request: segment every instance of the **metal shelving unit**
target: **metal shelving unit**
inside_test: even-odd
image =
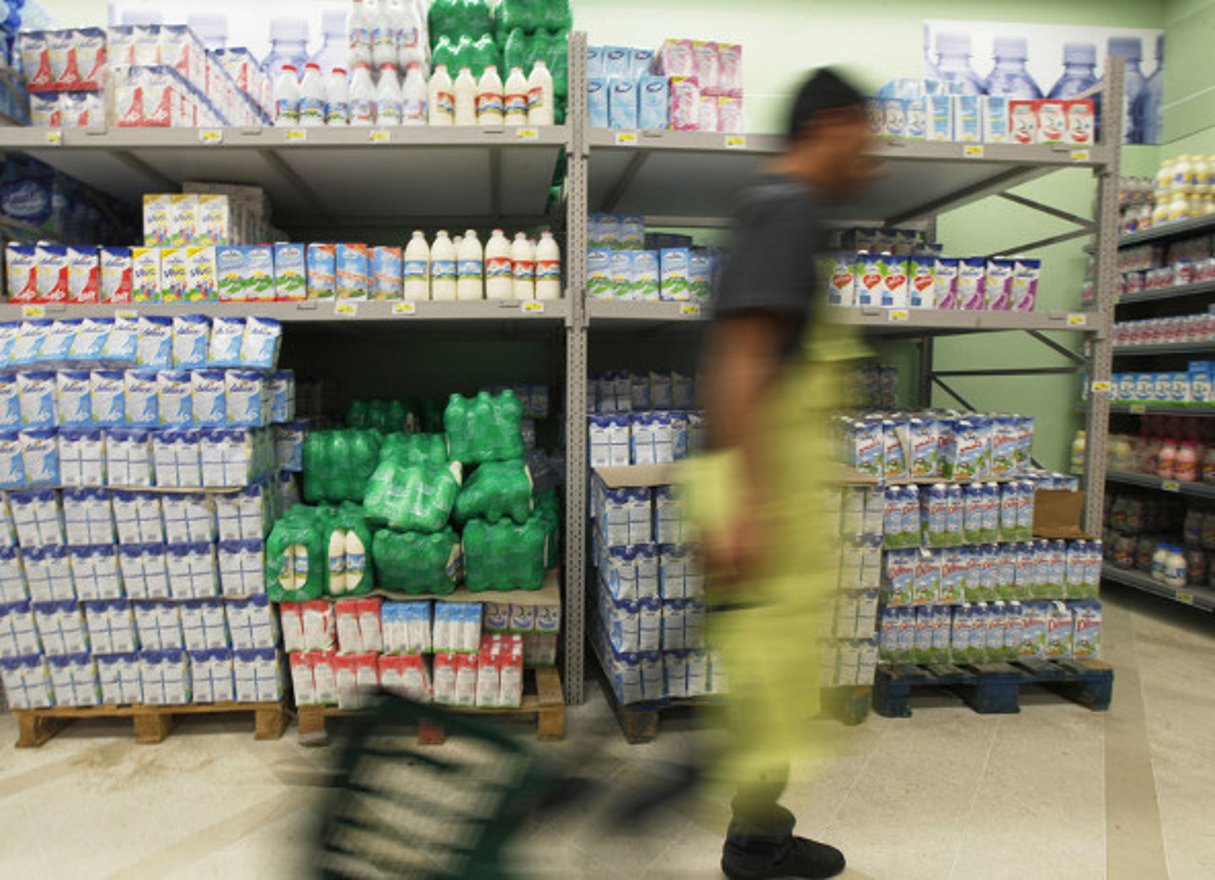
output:
[[[1176,285],[1169,287],[1123,294],[1119,297],[1118,305],[1128,305],[1172,300],[1215,293],[1215,281],[1205,281],[1182,285]]]
[[[1126,248],[1136,245],[1150,243],[1215,231],[1215,214],[1162,225],[1120,236],[1118,243],[1119,248]]]
[[[1165,480],[1154,475],[1123,471],[1111,471],[1107,472],[1107,481],[1109,482],[1180,494],[1206,500],[1215,500],[1215,485],[1198,482],[1181,482],[1173,480]]]
[[[1118,403],[1110,406],[1110,414],[1153,415],[1168,415],[1192,417],[1204,417],[1215,416],[1215,405],[1200,405],[1194,404],[1184,405]]]
[[[1114,347],[1114,354],[1119,357],[1165,356],[1171,355],[1207,354],[1215,352],[1215,342],[1202,342],[1198,343],[1181,343],[1154,345],[1126,345]]]
[[[1210,612],[1215,612],[1215,589],[1188,585],[1184,588],[1178,589],[1156,580],[1144,573],[1136,570],[1119,568],[1106,561],[1101,569],[1103,579],[1135,588],[1142,591],[1157,595]]]

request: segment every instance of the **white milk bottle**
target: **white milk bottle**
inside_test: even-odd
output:
[[[425,31],[425,13],[420,11],[416,3],[406,2],[398,12],[398,38],[397,43],[398,65],[401,70],[407,70],[410,65],[416,63],[420,65],[426,64]]]
[[[275,126],[287,126],[298,125],[300,120],[300,94],[296,68],[290,65],[284,65],[274,82],[275,120]]]
[[[528,80],[520,67],[512,67],[505,85],[504,94],[504,108],[505,124],[509,126],[523,126],[528,124]]]
[[[326,83],[326,100],[325,121],[327,126],[348,126],[350,119],[350,92],[348,75],[344,68],[336,67],[331,72]]]
[[[397,77],[395,63],[390,64],[386,63],[381,66],[378,84],[375,91],[376,113],[376,124],[380,126],[400,126],[402,122],[402,94]]]
[[[373,15],[362,0],[354,0],[348,21],[349,39],[349,62],[351,66],[356,68],[360,63],[370,65],[372,58],[372,37]]]
[[[528,300],[535,299],[535,262],[536,256],[534,246],[525,233],[519,232],[515,237],[511,250],[512,274],[512,285],[513,297],[518,300]]]
[[[425,125],[427,121],[428,88],[420,63],[414,62],[408,66],[402,90],[402,125]]]
[[[528,124],[534,126],[554,124],[554,91],[552,77],[544,61],[536,61],[528,82]]]
[[[416,229],[404,252],[403,266],[404,288],[404,300],[409,301],[424,301],[430,298],[430,265],[431,253],[423,232]]]
[[[314,127],[325,125],[327,95],[319,64],[309,63],[305,66],[305,72],[299,87],[300,100],[299,107],[299,121],[301,126]]]
[[[431,298],[436,301],[454,301],[457,297],[457,271],[455,247],[446,230],[439,230],[430,251],[431,285]]]
[[[369,66],[361,63],[355,68],[349,88],[350,126],[372,126],[375,122],[375,87],[373,83]]]
[[[477,85],[470,68],[465,67],[460,69],[454,85],[455,107],[455,117],[454,121],[456,125],[476,125],[476,97]]]
[[[476,96],[476,104],[477,124],[481,126],[502,126],[504,122],[503,97],[503,85],[496,68],[489,65],[485,70],[478,84]]]
[[[371,37],[372,45],[371,50],[372,54],[371,63],[377,69],[382,69],[384,65],[391,65],[395,72],[397,61],[396,39],[397,33],[396,21],[391,5],[385,0],[380,0],[377,7],[370,10],[372,15]]]
[[[438,65],[434,70],[428,83],[428,117],[430,125],[454,125],[455,107],[454,87],[445,65]]]
[[[494,229],[485,248],[485,274],[486,298],[492,300],[510,300],[513,296],[513,278],[512,247],[501,229]]]
[[[536,249],[536,300],[555,300],[561,298],[561,255],[559,247],[551,232],[545,231]]]
[[[463,301],[481,300],[485,298],[484,279],[484,254],[475,230],[468,228],[457,248],[457,299]]]

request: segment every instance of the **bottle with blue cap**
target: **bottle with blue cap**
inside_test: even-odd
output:
[[[938,56],[937,71],[941,80],[959,85],[962,94],[981,95],[985,90],[984,84],[975,72],[971,64],[971,39],[969,33],[941,32],[936,35],[936,47]]]

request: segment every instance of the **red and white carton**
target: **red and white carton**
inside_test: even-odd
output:
[[[743,80],[742,61],[743,47],[738,44],[718,43],[717,48],[719,60],[720,72],[719,90],[721,95],[739,99],[743,98]]]
[[[457,654],[454,705],[465,707],[472,707],[476,706],[477,680],[479,655],[475,654]]]
[[[450,705],[454,704],[456,693],[457,664],[459,655],[452,653],[439,653],[434,655],[434,668],[432,688],[434,703]]]
[[[1033,100],[1014,100],[1009,102],[1009,135],[1012,142],[1020,144],[1031,144],[1038,143],[1039,121],[1038,107],[1039,101]]]
[[[38,244],[36,252],[36,258],[38,265],[38,294],[36,302],[47,303],[65,303],[68,299],[68,259],[66,246],[43,244]]]
[[[359,654],[364,652],[361,633],[359,626],[359,609],[357,600],[339,600],[333,604],[333,613],[336,625],[338,650],[342,654]]]
[[[699,84],[695,76],[672,76],[671,80],[670,93],[670,126],[673,131],[699,131],[701,92]]]
[[[1068,142],[1068,125],[1067,102],[1060,100],[1041,100],[1036,102],[1038,119],[1038,142],[1051,144]]]
[[[1095,141],[1095,112],[1093,99],[1069,100],[1066,105],[1067,125],[1067,132],[1066,141],[1075,145],[1086,146],[1092,145]]]
[[[338,699],[336,653],[332,651],[308,652],[308,664],[312,669],[316,691],[316,703],[329,705],[336,704]]]
[[[307,653],[289,653],[289,662],[296,706],[311,705],[319,703],[315,678],[315,662],[314,655]]]
[[[379,597],[369,597],[356,600],[359,625],[363,651],[367,652],[378,653],[383,650],[383,643],[381,609],[382,601]]]
[[[499,660],[501,649],[501,640],[495,636],[483,635],[479,657],[476,692],[476,706],[484,708],[494,708],[500,706],[500,677]]]
[[[304,646],[311,651],[333,651],[336,646],[336,623],[330,603],[324,600],[311,600],[300,604],[303,628]]]
[[[81,246],[67,246],[68,275],[68,302],[75,304],[98,304],[100,297],[100,277],[97,247]]]
[[[431,699],[431,687],[424,656],[416,654],[409,655],[379,655],[378,666],[381,687],[386,691],[416,702],[429,703]]]
[[[684,39],[666,39],[658,51],[657,58],[658,69],[660,73],[669,77],[693,77],[696,73],[696,63],[692,40]]]
[[[693,41],[692,47],[695,73],[702,90],[702,94],[716,96],[720,96],[721,80],[721,61],[716,41]]]
[[[6,278],[9,301],[15,303],[34,303],[39,302],[37,246],[9,243],[5,248]]]
[[[99,252],[100,280],[100,301],[104,303],[123,304],[132,302],[133,271],[130,247],[100,247]],[[302,623],[300,623],[300,636],[302,641]],[[302,642],[296,650],[302,650]]]
[[[302,617],[302,608],[299,603],[283,602],[279,606],[281,628],[284,644],[284,648],[288,653],[295,654],[306,650]]]

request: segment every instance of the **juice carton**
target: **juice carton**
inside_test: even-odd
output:
[[[1038,118],[1039,123],[1037,137],[1038,143],[1062,143],[1066,141],[1068,129],[1066,102],[1057,100],[1043,100],[1037,102]]]
[[[958,259],[957,294],[959,308],[965,310],[984,310],[986,306],[985,292],[986,260],[981,257]]]
[[[882,304],[883,278],[882,270],[883,264],[882,255],[870,252],[862,252],[857,255],[856,274],[856,289],[855,306],[876,306]]]
[[[165,194],[145,194],[143,201],[143,215],[144,241],[146,246],[159,246],[171,244],[170,208],[172,196]]]
[[[308,244],[306,254],[307,285],[308,299],[334,299],[336,291],[336,246],[331,244]]]
[[[182,247],[167,247],[161,249],[161,295],[160,299],[164,302],[180,302],[185,300],[189,284],[188,262],[186,248]]]
[[[637,84],[633,79],[615,78],[610,81],[609,92],[609,127],[616,129],[636,129],[638,125],[638,112],[639,108]]]
[[[632,284],[631,299],[638,301],[657,301],[661,299],[660,292],[661,278],[660,271],[659,252],[655,250],[639,250],[632,253]]]
[[[185,248],[187,265],[188,285],[186,292],[186,299],[191,302],[206,301],[214,301],[218,299],[218,278],[216,248],[212,245],[194,246]]]
[[[1005,96],[989,95],[982,97],[982,127],[983,135],[982,139],[984,143],[1003,143],[1009,141],[1009,123],[1008,100]]]
[[[834,255],[826,274],[828,279],[828,302],[833,305],[852,306],[856,304],[856,290],[857,286],[856,269],[856,255],[852,253],[841,252]]]
[[[245,250],[239,246],[225,245],[216,248],[218,295],[219,301],[242,301],[247,299],[246,279]]]
[[[910,141],[925,141],[928,133],[928,110],[926,98],[912,98],[905,101],[906,127],[905,138]]]
[[[364,244],[340,244],[335,246],[336,276],[336,295],[338,299],[344,299],[364,301],[368,299],[370,283],[368,250]]]
[[[198,211],[199,241],[204,244],[225,245],[231,243],[230,205],[227,195],[204,194],[198,196]]]
[[[885,254],[880,257],[879,265],[882,281],[881,306],[891,308],[905,308],[908,304],[908,263],[904,260]]]
[[[100,303],[131,303],[133,296],[133,275],[131,247],[100,247],[99,252],[100,280]]]
[[[276,284],[276,300],[283,301],[303,300],[307,298],[306,281],[306,246],[302,244],[286,243],[277,243],[274,250],[274,272]]]
[[[1095,138],[1095,120],[1093,99],[1069,100],[1065,106],[1067,121],[1067,133],[1065,141],[1076,145],[1093,145]]]
[[[639,82],[638,97],[639,101],[638,118],[638,127],[645,129],[667,129],[669,125],[670,101],[670,82],[665,76],[642,76]]]
[[[24,245],[9,243],[5,248],[6,276],[6,285],[10,302],[21,303],[32,303],[38,301],[38,272],[37,249],[36,245]]]
[[[986,308],[993,311],[1007,311],[1012,309],[1012,286],[1014,261],[1010,259],[996,259],[987,260],[986,275],[984,281]]]
[[[945,142],[954,140],[954,104],[950,95],[943,94],[929,95],[926,100],[927,125],[926,140],[936,142]]]
[[[174,194],[170,197],[169,214],[169,244],[180,246],[196,245],[200,230],[199,215],[199,196],[194,194]]]
[[[628,300],[632,298],[633,284],[633,251],[619,250],[611,252],[611,271],[613,298],[619,300]]]
[[[977,143],[982,141],[982,113],[980,96],[974,95],[958,95],[953,97],[954,123],[954,139],[959,142],[968,143]]]
[[[244,247],[244,256],[247,299],[251,301],[274,301],[276,293],[274,247],[270,245],[260,245]]]
[[[660,251],[660,285],[661,298],[665,301],[688,301],[691,296],[689,266],[690,250],[686,248],[667,248]]]
[[[1009,102],[1009,134],[1012,141],[1021,144],[1031,144],[1039,142],[1039,125],[1038,106],[1040,102],[1033,100],[1014,100]]]
[[[587,268],[588,278],[587,285],[588,295],[593,299],[611,299],[614,291],[612,272],[612,249],[605,247],[590,247],[587,252]]]
[[[935,296],[935,270],[936,258],[931,255],[922,254],[911,256],[908,261],[908,305],[912,308],[932,308],[936,305]]]
[[[370,264],[373,298],[377,300],[400,300],[403,295],[403,252],[401,247],[378,246],[371,249]]]
[[[1041,265],[1041,261],[1037,259],[1017,258],[1014,263],[1011,289],[1012,309],[1018,311],[1033,311],[1036,306],[1036,298]]]
[[[698,131],[699,125],[700,87],[695,78],[688,76],[672,76],[670,87],[670,129],[678,131]]]

